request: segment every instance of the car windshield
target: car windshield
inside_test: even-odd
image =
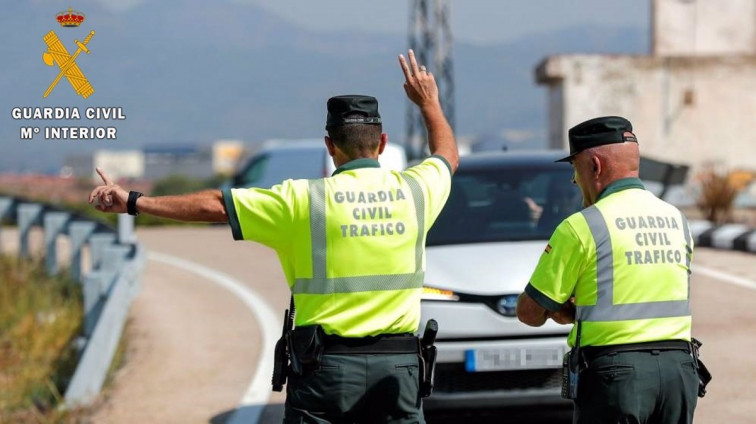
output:
[[[581,208],[582,200],[578,186],[571,183],[572,174],[569,168],[539,168],[500,168],[466,172],[462,169],[454,176],[449,198],[444,208],[427,235],[427,246],[437,245],[502,241],[547,240],[560,221]]]
[[[301,179],[320,178],[326,176],[325,162],[326,148],[317,148],[290,149],[271,152],[256,157],[235,177],[234,185],[238,187],[260,187],[267,188],[288,179]]]

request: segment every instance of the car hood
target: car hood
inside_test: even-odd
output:
[[[537,263],[547,243],[546,239],[536,241],[504,242],[432,246],[426,248],[426,262],[425,285],[469,294],[488,295],[522,292],[528,282]]]

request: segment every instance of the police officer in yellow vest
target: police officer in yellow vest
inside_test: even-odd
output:
[[[517,315],[523,323],[540,327],[549,317],[561,324],[575,323],[568,339],[573,355],[567,366],[576,365],[567,378],[578,383],[562,390],[574,389],[574,414],[574,423],[691,423],[697,401],[698,379],[695,360],[691,354],[691,323],[689,279],[693,243],[685,216],[676,208],[647,192],[639,179],[639,147],[630,122],[621,117],[609,116],[589,120],[569,129],[570,155],[559,161],[569,161],[574,169],[573,182],[580,187],[585,209],[568,217],[556,228],[524,292],[518,300]]]
[[[408,63],[400,56],[406,94],[419,108],[427,129],[430,157],[403,172],[382,170],[377,159],[388,139],[383,132],[376,98],[352,94],[328,99],[325,144],[337,168],[332,177],[312,180],[288,180],[269,189],[210,190],[181,196],[146,197],[113,184],[98,168],[105,185],[93,189],[89,201],[105,212],[145,213],[188,221],[229,222],[235,239],[261,242],[277,252],[294,299],[296,310],[292,365],[298,365],[288,377],[285,423],[424,423],[419,392],[420,365],[417,336],[424,269],[425,236],[448,199],[452,175],[459,163],[455,138],[441,108],[434,76],[417,63],[411,49]]]

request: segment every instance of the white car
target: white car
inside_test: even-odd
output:
[[[320,139],[275,139],[266,141],[260,150],[256,152],[234,176],[230,183],[231,187],[257,187],[268,188],[287,179],[313,179],[331,176],[335,168],[332,159],[328,154],[324,140]],[[382,168],[394,170],[403,170],[407,164],[404,147],[388,142],[383,153],[378,157]]]
[[[571,183],[572,171],[570,164],[553,162],[567,154],[561,151],[501,152],[474,154],[461,158],[459,168],[453,179],[449,201],[428,234],[425,278],[422,305],[422,323],[433,317],[440,325],[436,343],[438,351],[434,392],[424,403],[426,409],[528,405],[548,403],[570,405],[560,397],[562,356],[568,350],[566,339],[570,326],[559,325],[550,320],[542,327],[529,327],[519,321],[515,314],[516,299],[525,287],[553,230],[561,220],[580,209],[582,201],[578,187]]]

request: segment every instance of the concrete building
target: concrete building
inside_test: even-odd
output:
[[[97,150],[92,153],[73,155],[67,157],[61,170],[61,177],[85,177],[93,175],[99,179],[94,171],[95,167],[101,167],[117,178],[143,178],[149,180],[161,179],[171,175],[182,175],[192,178],[209,178],[219,174],[232,174],[246,147],[242,141],[234,140],[217,140],[210,146],[188,144],[184,145],[158,144],[147,146],[141,150],[120,151],[114,150]]]
[[[715,163],[730,169],[756,170],[756,76],[756,0],[652,0],[652,39],[651,54],[647,56],[621,55],[559,55],[547,57],[536,69],[537,83],[548,86],[549,130],[549,148],[568,148],[567,129],[584,120],[602,115],[621,115],[631,120],[641,145],[642,154],[659,160],[690,165],[694,173],[707,163]]]
[[[92,161],[93,163],[92,177],[94,181],[100,182],[101,180],[93,169],[98,167],[106,171],[109,177],[114,181],[124,178],[140,178],[144,176],[145,168],[145,156],[143,152],[138,150],[123,150],[119,151],[111,150],[98,150],[93,153]]]
[[[144,178],[151,180],[155,180],[167,177],[173,175],[182,175],[194,178],[202,179],[214,176],[212,154],[211,149],[204,146],[189,145],[155,144],[154,145],[146,146],[143,150],[145,161],[145,167]]]

